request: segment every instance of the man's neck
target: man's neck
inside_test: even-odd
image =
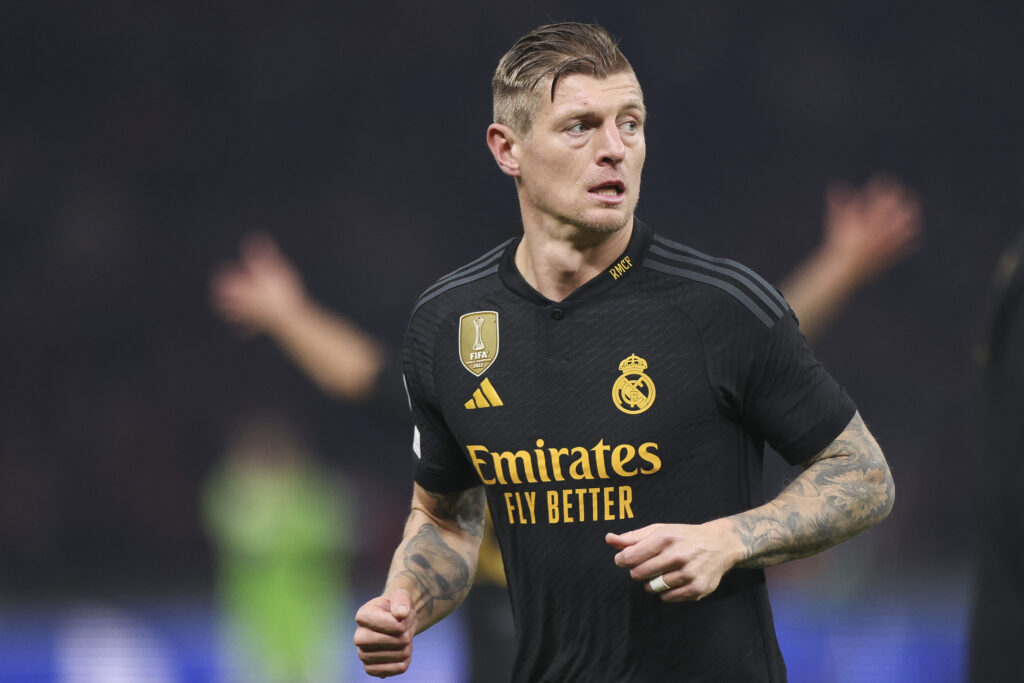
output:
[[[549,230],[525,228],[523,238],[515,253],[515,265],[528,284],[551,301],[562,301],[574,291],[613,264],[616,258],[628,247],[635,219],[631,218],[629,222],[617,231],[602,235],[591,232],[583,234],[577,230],[564,235],[555,235]]]

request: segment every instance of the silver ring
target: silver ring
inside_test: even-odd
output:
[[[670,589],[671,588],[664,580],[663,575],[660,575],[649,581],[648,586],[656,593],[661,593]]]

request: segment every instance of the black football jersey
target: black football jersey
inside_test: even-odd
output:
[[[739,263],[710,257],[655,235],[637,219],[628,247],[610,268],[559,302],[551,302],[527,284],[514,265],[516,238],[436,282],[417,302],[405,340],[404,368],[415,426],[416,481],[428,491],[449,492],[483,484],[503,555],[517,625],[516,681],[785,681],[762,570],[737,570],[727,573],[717,591],[698,603],[665,604],[617,566],[603,537],[659,522],[697,524],[761,505],[763,444],[767,442],[792,463],[803,462],[828,445],[854,417],[855,405],[811,353],[787,304],[774,288]]]

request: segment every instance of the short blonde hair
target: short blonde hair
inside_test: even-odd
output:
[[[529,134],[537,110],[539,97],[538,86],[547,76],[552,78],[550,94],[553,101],[558,80],[564,75],[580,73],[600,78],[625,71],[632,72],[632,67],[608,32],[600,25],[569,22],[541,26],[520,38],[500,60],[492,80],[494,122],[509,126],[514,131],[522,135]]]

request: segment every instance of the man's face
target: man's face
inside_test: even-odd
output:
[[[567,75],[559,80],[553,101],[549,97],[550,85],[540,84],[541,99],[530,133],[517,142],[515,154],[519,164],[518,182],[524,221],[539,220],[549,225],[555,222],[593,233],[611,233],[628,224],[638,202],[642,169],[646,151],[643,125],[645,117],[641,88],[633,72],[620,72],[603,79],[581,74]]]

